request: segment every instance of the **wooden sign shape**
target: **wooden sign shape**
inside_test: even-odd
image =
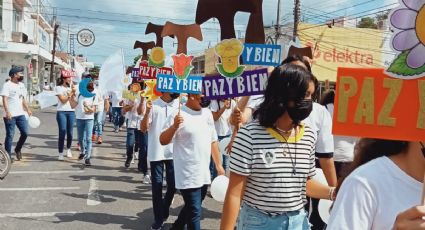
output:
[[[156,35],[156,47],[163,47],[163,40],[162,33],[164,26],[165,25],[160,25],[154,24],[150,22],[149,22],[146,28],[145,35],[153,33]],[[174,38],[174,35],[170,35],[169,37]]]
[[[134,49],[138,49],[138,48],[142,49],[142,60],[148,60],[148,51],[153,48],[155,47],[155,42],[152,41],[148,42],[144,42],[136,41],[134,45]]]
[[[302,57],[305,56],[311,58],[309,59],[313,59],[313,56],[312,47],[308,47],[300,48],[293,46],[292,45],[289,49],[288,53],[288,57],[294,55],[298,55]]]
[[[173,35],[177,38],[178,44],[177,50],[177,54],[187,54],[187,40],[191,37],[201,41],[203,40],[203,38],[201,30],[200,25],[196,24],[186,25],[181,25],[172,23],[167,21],[163,29],[162,34],[161,36],[164,37]]]

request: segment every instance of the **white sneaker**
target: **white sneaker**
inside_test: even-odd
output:
[[[145,175],[143,180],[143,184],[150,184],[151,182],[150,176],[149,175]]]
[[[137,161],[138,160],[139,154],[140,153],[136,152],[134,153],[134,157]]]
[[[135,162],[134,157],[131,162],[131,164],[134,164]]]
[[[71,149],[68,149],[67,152],[67,154],[66,154],[68,158],[72,158],[72,156],[73,158]]]
[[[64,161],[64,158],[63,153],[59,153],[58,161],[59,160],[60,161]]]

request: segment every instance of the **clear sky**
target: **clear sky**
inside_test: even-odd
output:
[[[91,61],[100,65],[111,54],[121,48],[124,50],[126,63],[131,64],[134,57],[139,54],[141,50],[133,50],[134,40],[147,41],[155,41],[155,35],[143,35],[148,22],[163,24],[167,21],[171,21],[181,24],[189,24],[194,23],[197,4],[197,0],[50,0],[51,5],[57,8],[58,19],[60,20],[62,38],[66,39],[69,25],[71,33],[75,33],[84,28],[90,29],[95,33],[96,41],[94,45],[88,48],[80,46],[76,41],[76,53],[85,55]],[[306,22],[315,23],[323,23],[328,19],[340,16],[350,16],[354,18],[372,13],[383,9],[396,7],[397,0],[301,0],[302,17]],[[218,22],[211,20],[202,26],[204,41],[189,40],[188,52],[192,54],[202,53],[204,49],[216,44],[220,35]],[[263,6],[264,22],[267,27],[276,21],[277,4],[278,0],[263,0]],[[282,0],[281,6],[283,23],[293,22],[293,0]],[[237,35],[243,37],[245,33],[246,25],[249,15],[245,13],[238,13],[235,20]],[[167,54],[177,51],[172,39],[166,38],[164,44]]]

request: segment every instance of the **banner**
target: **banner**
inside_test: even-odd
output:
[[[263,94],[265,90],[268,79],[268,73],[267,69],[261,69],[259,70],[247,71],[243,73],[240,77],[232,78],[226,78],[221,76],[207,77],[203,77],[203,86],[204,94],[206,99],[218,99],[236,97],[242,96],[259,95]]]
[[[243,64],[248,65],[271,66],[277,66],[281,64],[281,62],[282,50],[280,45],[253,44],[244,44],[244,48],[242,56],[243,58]]]
[[[158,69],[158,68],[153,66],[149,66],[147,61],[142,61],[141,63],[140,61],[139,72],[139,79],[156,79],[158,73],[159,74],[172,75],[173,71],[172,68],[164,67]]]
[[[186,93],[191,94],[201,94],[202,92],[202,77],[198,76],[190,76],[185,79],[179,79],[174,76],[175,75],[170,75],[158,74],[157,77],[157,90],[160,92]]]
[[[371,69],[339,68],[337,78],[337,87],[335,99],[335,107],[333,125],[333,133],[337,135],[357,136],[364,137],[396,140],[419,141],[423,141],[425,137],[425,78],[410,80],[405,80],[392,78],[385,74],[383,69]]]
[[[99,74],[99,84],[104,94],[111,91],[120,91],[124,90],[126,86],[123,82],[123,77],[125,77],[125,65],[123,52],[124,51],[120,50],[115,53],[109,56],[106,61],[102,65]]]

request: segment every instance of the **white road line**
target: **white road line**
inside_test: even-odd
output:
[[[13,171],[9,173],[11,174],[62,174],[79,173],[84,173],[84,170],[58,170],[54,171]]]
[[[32,188],[0,188],[0,191],[43,191],[60,190],[78,190],[81,188],[79,187],[36,187]]]
[[[98,192],[98,187],[97,182],[94,177],[90,179],[90,184],[88,193],[87,204],[89,206],[95,206],[101,204],[100,198]]]
[[[38,217],[42,217],[61,216],[65,216],[74,215],[78,212],[71,211],[69,212],[50,212],[32,213],[0,213],[0,218],[12,217],[13,218],[23,218]]]
[[[99,148],[96,147],[92,148],[92,157],[93,157],[97,156],[98,150],[98,149]]]

